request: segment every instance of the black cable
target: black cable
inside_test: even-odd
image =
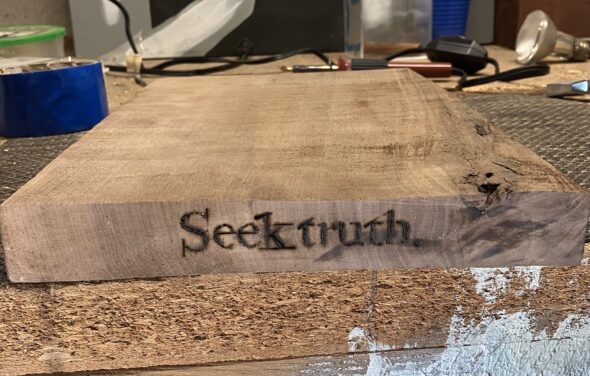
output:
[[[452,75],[456,75],[460,76],[460,78],[457,82],[456,87],[452,90],[461,91],[464,86],[464,84],[467,80],[467,74],[464,70],[457,68],[452,67]]]
[[[118,7],[122,14],[124,19],[124,24],[126,36],[130,45],[132,49],[135,54],[139,54],[139,51],[133,37],[131,29],[130,16],[127,10],[119,0],[108,0],[113,4]]]
[[[155,69],[164,69],[175,65],[195,63],[219,63],[241,65],[254,65],[267,63],[285,59],[300,54],[308,53],[313,54],[322,60],[326,65],[335,65],[335,63],[326,55],[314,49],[307,48],[269,56],[256,59],[242,60],[219,57],[195,56],[169,58],[168,60],[153,67]],[[147,58],[144,60],[158,60],[162,58]]]
[[[234,68],[237,65],[231,64],[227,64],[220,66],[188,71],[171,71],[165,72],[159,69],[146,68],[142,62],[140,68],[140,72],[135,77],[136,82],[144,87],[146,84],[140,74],[151,74],[165,76],[188,76],[212,73]],[[108,0],[120,10],[123,16],[125,32],[128,42],[131,48],[135,54],[139,54],[139,51],[133,37],[131,30],[131,22],[129,13],[123,4],[118,0]],[[108,65],[107,66],[110,70],[116,72],[127,72],[127,68],[122,66]]]
[[[487,63],[493,65],[495,70],[495,74],[468,80],[466,71],[455,66],[452,69],[452,75],[458,75],[460,77],[454,90],[460,90],[465,87],[470,87],[498,81],[503,81],[505,82],[544,75],[548,74],[550,69],[548,65],[544,64],[531,65],[517,68],[511,70],[500,72],[500,67],[498,61],[492,58],[486,58]],[[390,55],[384,58],[389,61],[398,57],[418,53],[428,52],[428,48],[410,48]]]
[[[120,10],[122,14],[124,19],[124,23],[125,33],[129,44],[135,55],[139,55],[139,51],[136,44],[132,34],[130,16],[127,10],[119,0],[108,0],[113,4]],[[147,84],[139,71],[134,78],[136,83],[143,87],[147,86]],[[143,67],[143,64],[140,66]]]
[[[485,76],[464,81],[461,87],[468,87],[480,85],[497,81],[509,82],[511,81],[534,77],[546,75],[550,72],[550,67],[546,64],[535,64],[516,68],[492,75]]]
[[[227,70],[232,69],[239,65],[227,64],[221,65],[212,67],[188,70],[166,70],[142,67],[141,69],[141,73],[147,75],[154,75],[170,77],[178,77],[193,76],[204,75],[223,71]],[[115,72],[127,72],[126,67],[120,66],[111,65],[107,65],[110,71]]]
[[[241,65],[250,65],[263,64],[288,58],[300,54],[307,53],[311,53],[319,57],[325,63],[329,65],[335,65],[335,63],[324,54],[316,50],[307,48],[280,54],[274,55],[267,57],[257,59],[243,60],[200,56],[194,57],[183,57],[173,58],[163,62],[151,68],[141,67],[141,74],[167,76],[171,76],[175,77],[203,75],[227,70],[235,68]],[[223,64],[212,67],[187,70],[166,70],[166,68],[181,64],[190,64],[193,63],[221,63]],[[125,72],[127,68],[119,66],[108,65],[107,67],[113,71],[118,72]],[[155,60],[158,58],[152,58],[144,60]]]
[[[176,65],[177,63],[166,65],[165,62],[148,69],[144,67],[144,71],[149,74],[159,75],[161,76],[178,77],[189,76],[204,75],[212,73],[225,71],[237,67],[233,62],[226,64],[212,67],[188,70],[183,70],[165,71],[165,67]],[[249,39],[245,38],[236,49],[239,56],[238,61],[247,61],[254,47],[254,45]],[[215,62],[214,60],[203,57],[203,62]],[[168,58],[169,62],[177,58]],[[150,60],[148,57],[146,60]]]
[[[239,60],[247,60],[254,50],[255,45],[254,44],[249,38],[244,38],[236,49],[236,52],[239,57]]]
[[[500,69],[498,61],[492,58],[487,57],[489,58],[487,60],[488,63],[493,65],[495,69],[495,74],[499,74],[500,73]]]
[[[142,63],[139,74],[136,75],[136,82],[146,85],[140,74],[145,74],[176,77],[202,75],[233,69],[241,65],[251,65],[268,63],[288,58],[299,54],[308,53],[314,54],[326,64],[331,66],[335,64],[328,56],[314,49],[306,48],[256,59],[247,59],[249,52],[254,48],[251,44],[244,47],[238,59],[231,59],[220,57],[194,56],[170,58],[163,62],[151,68],[146,68]],[[460,76],[456,87],[459,91],[464,87],[470,87],[496,81],[509,81],[549,74],[549,66],[544,64],[522,67],[499,73],[499,63],[494,59],[488,57],[487,62],[494,65],[496,74],[469,80],[465,71],[456,67],[452,67],[452,74]],[[108,0],[113,4],[118,7],[123,15],[125,26],[125,32],[129,43],[135,54],[140,54],[131,33],[130,18],[129,13],[119,0]],[[188,70],[166,70],[166,68],[181,64],[193,64],[196,63],[220,63],[221,65],[211,67]],[[426,48],[411,48],[387,56],[384,60],[388,61],[404,55],[428,52]],[[127,72],[126,67],[116,66],[108,66],[112,71],[121,72]],[[147,58],[144,60],[160,60],[163,58]]]
[[[252,50],[253,46],[245,46],[238,59],[232,59],[213,57],[200,56],[190,57],[178,57],[170,58],[163,62],[151,68],[146,68],[142,63],[138,77],[135,79],[143,82],[140,75],[143,74],[165,76],[188,76],[203,75],[232,69],[244,64],[248,65],[261,64],[285,59],[300,54],[307,53],[311,53],[317,56],[325,63],[331,66],[335,64],[328,56],[314,49],[307,48],[257,59],[247,60],[247,54]],[[123,15],[125,27],[125,32],[129,43],[135,54],[140,54],[132,35],[130,24],[130,17],[128,11],[119,0],[108,0],[112,3],[117,6]],[[194,63],[221,63],[222,65],[212,67],[188,70],[165,70],[166,68],[181,64],[191,64]],[[110,70],[117,72],[126,72],[126,67],[107,65]],[[145,58],[142,60],[161,60],[166,58]]]

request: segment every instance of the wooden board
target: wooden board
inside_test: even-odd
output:
[[[530,151],[499,133],[490,123],[439,88],[415,74],[402,70],[324,74],[251,76],[161,80],[149,86],[140,96],[112,115],[63,154],[2,205],[0,216],[9,278],[15,282],[94,280],[210,273],[270,271],[305,271],[452,266],[570,265],[580,263],[589,204],[587,194]]]

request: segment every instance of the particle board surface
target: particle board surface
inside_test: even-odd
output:
[[[337,358],[349,354],[367,360],[372,371],[408,367],[407,374],[479,374],[533,374],[538,367],[557,371],[571,369],[573,374],[586,374],[590,364],[587,349],[590,344],[590,265],[565,268],[546,267],[447,269],[244,274],[195,276],[146,281],[117,281],[94,283],[17,285],[0,283],[0,335],[4,340],[0,350],[0,374],[12,375],[85,371],[96,375],[98,370],[135,369],[134,374],[141,374],[140,368],[187,365],[221,365],[234,361],[233,372],[253,370],[246,362],[292,358],[321,357],[301,367],[312,374],[327,374],[338,369]],[[390,363],[385,349],[433,349],[443,354],[434,355],[431,362],[448,368],[436,373],[427,373],[427,365],[416,364],[416,356]],[[365,375],[367,362],[361,364],[352,374]],[[261,369],[273,369],[274,365],[264,364]],[[175,368],[170,374],[183,374]],[[209,369],[197,370],[208,375]],[[249,374],[262,374],[260,369]]]
[[[330,74],[235,76],[158,80],[71,147],[1,206],[1,223],[9,277],[14,282],[93,280],[212,273],[266,271],[305,271],[452,266],[572,265],[580,262],[588,205],[586,193],[529,150],[511,141],[483,118],[428,81],[406,70],[373,72],[349,72]]]

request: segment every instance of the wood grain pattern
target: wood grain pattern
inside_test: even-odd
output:
[[[255,271],[303,271],[451,266],[570,265],[581,262],[584,231],[588,210],[588,195],[529,150],[509,140],[482,117],[428,81],[409,71],[391,71],[301,75],[222,77],[158,81],[70,148],[2,205],[0,215],[9,278],[16,282],[71,281]],[[309,241],[305,242],[301,223],[313,217]],[[209,245],[205,248],[196,228],[208,230]],[[252,222],[243,232],[244,242],[234,232]],[[327,224],[322,240],[320,223]],[[371,220],[380,223],[372,229]]]

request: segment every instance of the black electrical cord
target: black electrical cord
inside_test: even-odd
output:
[[[545,64],[534,64],[505,71],[497,74],[480,77],[464,81],[461,87],[470,87],[498,81],[506,82],[528,78],[540,76],[548,74],[550,71],[549,65]]]
[[[458,80],[454,90],[460,91],[464,87],[464,83],[467,81],[467,74],[464,70],[457,68],[453,67],[452,70],[452,75],[460,76],[460,79]]]
[[[326,64],[330,66],[336,65],[328,56],[314,49],[306,48],[256,59],[247,59],[253,47],[250,41],[244,41],[240,51],[239,59],[231,59],[220,57],[194,56],[165,58],[148,58],[144,60],[167,60],[147,69],[142,62],[140,72],[136,76],[136,81],[145,86],[141,74],[178,77],[202,75],[233,69],[241,65],[251,65],[268,63],[288,58],[299,54],[308,53],[314,54]],[[465,87],[470,87],[496,81],[509,81],[549,74],[549,66],[544,64],[532,65],[501,72],[498,62],[494,59],[488,57],[487,62],[493,64],[496,74],[467,80],[467,72],[454,66],[451,74],[460,76],[455,89],[460,90]],[[125,33],[132,50],[139,55],[139,51],[132,36],[129,13],[119,0],[108,0],[117,6],[123,15],[125,27]],[[167,70],[167,68],[182,64],[193,64],[196,63],[219,63],[220,65],[204,68],[185,70]],[[388,61],[405,55],[428,52],[426,48],[412,48],[397,52],[386,57],[384,60]],[[119,72],[127,72],[126,67],[108,65],[109,70]]]
[[[123,16],[124,20],[125,31],[127,39],[134,53],[138,55],[139,51],[133,37],[131,29],[131,25],[129,12],[127,10],[119,0],[108,0],[113,4],[118,7]]]
[[[276,61],[281,60],[300,54],[308,53],[313,54],[323,61],[326,65],[336,65],[328,56],[317,50],[309,48],[304,48],[297,50],[256,59],[242,60],[231,59],[220,57],[213,57],[201,56],[168,58],[168,60],[153,67],[156,69],[164,69],[174,65],[192,63],[221,63],[243,65],[252,65],[263,64]],[[159,60],[162,58],[147,58],[144,60]]]
[[[167,60],[150,68],[146,68],[142,62],[139,74],[180,77],[202,75],[223,71],[235,68],[241,65],[246,65],[263,64],[288,58],[299,54],[308,53],[314,54],[318,57],[326,64],[331,66],[335,64],[328,56],[314,49],[308,48],[298,50],[256,59],[247,59],[247,52],[241,51],[239,59],[231,59],[216,57],[199,56],[187,57],[159,58],[146,58],[143,60]],[[108,0],[118,7],[123,15],[125,27],[125,32],[129,43],[135,54],[139,53],[131,32],[130,21],[130,17],[127,10],[119,0]],[[221,65],[211,67],[187,70],[166,70],[166,68],[181,64],[192,64],[195,63],[220,63]],[[126,67],[111,65],[106,65],[111,71],[120,72],[127,72]],[[142,76],[138,75],[139,79]]]
[[[462,88],[475,86],[498,81],[507,82],[517,80],[545,75],[549,73],[550,67],[546,64],[538,64],[515,68],[501,73],[499,63],[495,59],[487,57],[487,62],[494,66],[495,74],[467,80],[467,73],[463,70],[456,67],[452,67],[452,75],[460,76],[460,77],[454,90],[461,90]],[[428,48],[410,48],[390,55],[384,58],[387,61],[403,56],[413,54],[428,52]]]
[[[119,0],[108,0],[113,4],[120,10],[123,16],[124,20],[125,33],[128,41],[133,51],[136,55],[139,54],[139,49],[138,49],[132,34],[131,27],[130,16],[127,10]],[[147,84],[141,75],[141,72],[138,72],[135,76],[135,82],[140,85],[145,87]]]
[[[299,54],[310,53],[316,55],[325,63],[331,66],[336,64],[326,55],[314,49],[307,48],[298,50],[256,59],[245,60],[243,55],[238,59],[231,59],[215,57],[200,56],[171,58],[151,68],[141,67],[141,73],[150,75],[169,76],[177,77],[203,75],[227,70],[235,68],[241,65],[251,65],[262,64],[285,59]],[[221,63],[221,65],[205,68],[186,70],[167,70],[167,68],[177,65],[184,64],[193,64],[195,63]],[[125,72],[125,67],[117,66],[108,66],[112,71]],[[147,58],[143,60],[161,60],[161,58]]]
[[[480,85],[497,81],[509,82],[510,81],[546,75],[550,72],[550,67],[546,64],[536,64],[505,71],[497,74],[485,76],[467,80],[467,73],[459,68],[452,68],[453,75],[461,76],[457,83],[457,85],[454,90],[460,90],[464,88]]]
[[[166,70],[142,67],[141,70],[141,74],[162,76],[169,77],[184,77],[202,75],[219,72],[235,68],[239,64],[225,64],[221,65],[212,67],[196,69],[192,70]],[[126,67],[110,65],[107,65],[110,71],[117,72],[127,72]]]
[[[493,65],[495,69],[495,74],[499,74],[500,72],[500,67],[498,61],[492,58],[489,58],[488,56],[487,61],[488,63]]]

